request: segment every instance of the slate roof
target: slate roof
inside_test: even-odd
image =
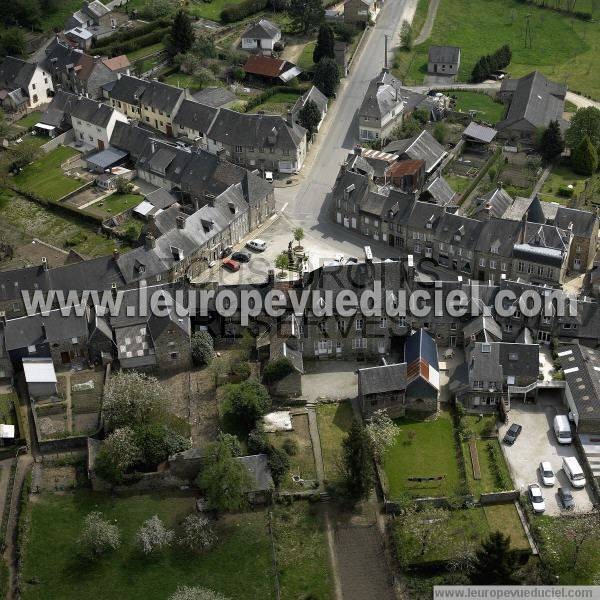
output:
[[[14,57],[6,56],[0,64],[0,88],[6,88],[10,90],[19,88],[26,94],[28,86],[38,65]]]
[[[514,256],[518,258],[523,258],[529,260],[534,260],[539,263],[557,267],[561,266],[568,247],[569,234],[565,230],[561,230],[554,226],[534,223],[526,223],[523,239],[522,243],[515,244],[514,249]]]
[[[175,111],[177,104],[186,94],[183,89],[170,85],[156,81],[149,81],[126,75],[122,75],[117,81],[110,91],[109,94],[112,99],[122,101],[132,105],[137,105],[142,104],[170,115]]]
[[[476,202],[478,207],[485,209],[488,205],[490,209],[490,215],[498,218],[503,217],[508,207],[512,205],[513,200],[509,194],[502,187],[498,187],[478,198]]]
[[[134,124],[129,124],[122,122],[116,121],[110,141],[110,145],[128,152],[133,160],[136,161],[143,155],[150,140],[155,139],[161,140],[163,137],[160,133],[152,131]]]
[[[593,419],[600,419],[600,353],[596,350],[577,345],[559,347],[558,352],[558,359],[565,373],[565,378],[578,413],[580,420]]]
[[[218,108],[231,103],[237,100],[237,96],[232,91],[225,87],[207,87],[193,93],[192,97],[198,102],[207,106]]]
[[[296,151],[306,137],[306,130],[298,124],[289,125],[281,116],[273,115],[247,114],[227,109],[220,109],[207,134],[209,138],[228,145],[253,146],[257,148],[275,147],[282,150],[287,149]]]
[[[471,381],[478,381],[483,382],[484,387],[482,391],[488,389],[488,383],[495,382],[504,386],[508,383],[508,377],[514,377],[515,381],[521,378],[532,381],[537,380],[539,373],[539,344],[524,344],[501,342],[477,342],[470,351],[468,359],[469,365],[469,374]]]
[[[250,25],[241,35],[242,38],[261,39],[274,39],[281,35],[281,31],[277,25],[266,19],[262,19],[257,22]]]
[[[490,143],[494,139],[497,134],[496,129],[489,127],[484,126],[474,122],[472,122],[464,129],[462,136],[466,138],[470,138],[484,143]]]
[[[533,198],[516,197],[511,205],[505,210],[503,217],[505,219],[520,221],[522,220],[526,213],[528,213],[531,206],[534,201]]]
[[[358,386],[359,392],[362,396],[373,394],[393,392],[406,389],[407,382],[406,369],[406,363],[392,364],[358,369]]]
[[[560,206],[557,211],[554,221],[554,225],[564,230],[570,230],[575,236],[591,238],[598,218],[594,213],[577,209]]]
[[[404,347],[404,357],[407,367],[407,381],[409,385],[419,378],[425,380],[437,390],[439,390],[439,365],[438,360],[437,345],[433,337],[423,329],[420,329],[406,337]]]
[[[359,110],[359,115],[380,119],[391,112],[396,108],[400,109],[397,114],[399,116],[402,112],[411,110],[423,100],[425,96],[402,86],[401,82],[384,69],[381,73],[370,82]]]
[[[420,159],[425,160],[427,174],[436,168],[447,153],[443,147],[433,137],[428,131],[424,130],[419,134],[411,138],[392,142],[385,147],[384,151],[396,154],[400,156],[406,156],[413,159]]]
[[[479,236],[474,245],[475,249],[480,252],[496,254],[500,257],[507,258],[512,258],[515,241],[518,239],[523,227],[523,223],[519,221],[515,221],[491,217],[489,221],[482,222],[479,232]],[[497,252],[492,252],[493,247]]]
[[[445,213],[444,207],[428,202],[416,201],[412,206],[410,213],[407,220],[407,224],[409,228],[418,229],[427,229],[427,223],[431,223],[431,229],[435,230],[441,219]]]
[[[323,114],[327,111],[328,105],[328,99],[314,84],[310,89],[299,97],[292,109],[292,113],[296,114],[304,107],[308,101],[313,101],[317,106],[321,114]]]
[[[452,46],[439,46],[435,45],[430,47],[428,57],[428,62],[435,63],[458,64],[460,60],[460,48]]]
[[[177,202],[177,198],[172,194],[168,191],[163,188],[159,188],[149,193],[145,194],[145,200],[152,204],[156,208],[165,210],[164,209],[168,208]]]
[[[72,118],[76,118],[99,127],[104,128],[108,125],[115,109],[101,102],[59,90],[54,97],[41,122],[54,125],[57,117],[62,113],[62,120],[66,120],[68,123],[72,123]],[[52,123],[48,123],[48,121],[53,121]]]
[[[251,492],[259,492],[273,490],[274,484],[268,462],[268,456],[265,454],[258,454],[256,455],[244,456],[236,457],[235,460],[241,463],[248,471],[252,479],[252,487]]]
[[[457,194],[442,176],[439,176],[426,184],[424,188],[425,191],[429,192],[435,203],[442,206],[446,206],[452,203],[455,198],[456,198]]]
[[[210,126],[218,112],[218,109],[213,107],[202,104],[196,101],[186,99],[181,104],[173,120],[174,125],[182,126],[204,134],[209,130]]]
[[[535,127],[547,127],[551,120],[561,121],[564,108],[564,102],[568,86],[547,79],[541,73],[535,71],[517,80],[506,118],[495,126],[499,130],[503,130],[523,119]],[[502,83],[501,92],[511,89],[508,84]]]
[[[436,239],[441,242],[445,242],[449,244],[458,245],[464,248],[474,248],[479,240],[480,232],[482,228],[482,222],[459,215],[454,213],[444,212],[435,228],[436,234]],[[458,234],[460,237],[460,241],[454,239]]]
[[[500,325],[490,316],[484,316],[482,315],[472,320],[463,327],[463,334],[466,342],[474,335],[481,333],[486,337],[486,341],[492,341],[487,338],[488,332],[498,339],[502,340],[502,333]]]

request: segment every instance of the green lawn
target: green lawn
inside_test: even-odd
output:
[[[170,527],[176,529],[185,516],[194,511],[195,497],[177,491],[118,498],[87,491],[79,491],[62,495],[43,494],[30,504],[31,528],[24,556],[22,599],[27,600],[65,600],[97,597],[100,589],[102,599],[122,599],[125,591],[128,600],[166,600],[180,585],[205,586],[235,600],[273,600],[276,596],[267,513],[261,509],[234,515],[224,515],[216,523],[217,543],[210,551],[199,555],[187,553],[175,545],[156,558],[144,558],[134,545],[135,532],[144,520],[156,514]],[[319,600],[328,600],[331,596],[331,578],[324,529],[317,506],[300,502],[287,507],[275,507],[272,525],[275,537],[282,597],[291,599],[309,597]],[[90,564],[77,556],[77,540],[84,516],[93,510],[98,510],[120,527],[121,547],[113,554]]]
[[[164,44],[161,42],[159,42],[154,44],[140,48],[134,51],[127,54],[128,58],[132,62],[150,55],[157,52],[164,50]]]
[[[445,174],[444,177],[452,189],[456,192],[460,194],[464,192],[468,188],[472,181],[466,177],[461,176],[452,174]]]
[[[0,423],[5,424],[9,424],[16,425],[16,418],[14,408],[15,393],[7,393],[5,394],[0,394]],[[17,435],[18,438],[18,432]]]
[[[143,199],[143,196],[136,194],[124,194],[122,195],[115,193],[92,205],[87,208],[87,211],[94,212],[104,217],[106,217],[119,214],[130,208],[137,206]]]
[[[41,19],[41,26],[46,31],[62,30],[67,20],[73,13],[81,8],[81,2],[78,0],[61,0],[61,2],[56,2],[52,3],[53,10],[45,11]]]
[[[261,104],[252,109],[250,112],[255,113],[261,110],[268,114],[278,114],[283,115],[292,108],[300,96],[298,94],[286,92],[287,93],[276,93]]]
[[[387,452],[384,458],[384,468],[388,481],[390,499],[397,498],[404,494],[414,497],[456,495],[459,487],[459,475],[451,415],[447,412],[441,412],[436,420],[426,421],[403,418],[395,422],[401,428],[394,444]],[[442,481],[414,482],[407,479],[413,477],[436,477],[443,476]]]
[[[205,2],[202,0],[193,0],[188,6],[188,10],[192,15],[216,21],[220,21],[220,15],[222,10],[227,6],[239,4],[242,0],[212,0],[209,2]]]
[[[170,75],[165,78],[164,82],[171,85],[182,88],[195,89],[201,89],[202,85],[197,79],[194,75],[190,75],[178,72]]]
[[[305,71],[310,71],[314,68],[313,55],[314,49],[316,45],[316,41],[311,41],[306,44],[297,62],[297,66]]]
[[[569,203],[569,198],[562,197],[559,193],[560,188],[567,188],[569,184],[574,186],[574,196],[579,196],[584,189],[588,177],[579,175],[573,172],[569,166],[565,164],[561,164],[553,167],[552,171],[542,187],[541,191],[539,195],[541,200],[560,203],[565,205]]]
[[[21,188],[49,200],[56,201],[78,188],[84,183],[80,180],[64,176],[60,165],[70,158],[78,154],[76,150],[65,146],[61,146],[25,167],[19,174],[14,177],[14,183]]]
[[[38,123],[42,115],[42,111],[33,111],[20,119],[13,124],[17,125],[27,130],[31,129],[34,125]]]
[[[496,101],[488,94],[470,91],[451,90],[446,93],[457,98],[455,110],[467,113],[471,110],[477,111],[475,118],[478,121],[483,121],[493,125],[502,120],[505,110],[505,106],[501,103]]]
[[[402,518],[398,519],[395,526],[395,532],[401,559],[410,563],[424,563],[441,560],[448,560],[457,556],[457,549],[461,549],[466,545],[477,547],[494,531],[499,530],[506,534],[511,536],[511,546],[516,550],[527,550],[529,547],[515,507],[512,503],[507,504],[448,511],[444,519],[431,523],[423,523],[421,527],[431,529],[430,540],[423,555],[419,551],[420,543],[403,529]]]
[[[336,477],[339,467],[341,458],[342,442],[346,436],[352,424],[354,417],[352,407],[350,402],[346,401],[335,404],[320,404],[317,408],[317,414],[319,433],[324,465],[325,475],[326,479],[332,479]]]
[[[461,47],[460,81],[467,81],[475,63],[482,55],[491,53],[504,44],[509,44],[513,52],[513,59],[508,69],[512,76],[521,76],[537,68],[550,78],[567,83],[572,90],[582,92],[600,99],[600,79],[597,74],[600,63],[600,29],[596,22],[587,22],[516,0],[444,0],[439,7],[431,37],[411,53],[398,53],[397,73],[406,84],[422,83],[426,70],[427,55],[430,46],[436,44],[455,45]],[[533,43],[531,48],[525,48],[523,34],[526,14],[531,14],[531,23]],[[481,25],[485,23],[485,35],[482,35]]]
[[[497,420],[496,415],[483,415],[481,419],[479,415],[465,414],[461,418],[461,422],[463,427],[474,434],[477,437],[495,435],[495,424]]]
[[[468,486],[471,492],[477,496],[482,493],[488,493],[498,491],[505,491],[512,488],[512,481],[497,439],[479,439],[475,441],[477,449],[477,454],[479,461],[481,479],[475,479],[469,446],[469,442],[462,442],[462,448],[465,462]],[[495,456],[502,460],[499,463],[499,468],[504,486],[499,482],[493,469],[490,457],[489,443],[496,449]]]

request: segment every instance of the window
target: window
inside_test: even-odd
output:
[[[524,265],[523,261],[519,261],[518,263],[518,267],[517,267],[519,272],[524,272]]]
[[[34,84],[36,83],[32,84],[32,89],[35,90],[36,88],[36,84]]]
[[[381,319],[380,317],[379,327],[383,329],[387,327],[387,318],[383,317]]]
[[[365,224],[369,224],[369,219],[368,217],[364,217],[364,222]]]
[[[415,244],[414,248],[414,252],[417,253],[421,253],[421,245],[419,244]]]
[[[340,319],[338,319],[337,322],[337,327],[338,331],[343,332],[344,330],[345,324],[344,320]]]
[[[505,272],[507,271],[507,264],[506,262],[502,262],[501,265],[501,270]]]
[[[327,331],[327,323],[326,321],[323,321],[319,322],[318,326],[321,333],[326,333]]]
[[[363,319],[361,318],[357,318],[355,323],[355,327],[356,331],[362,331],[363,327]]]
[[[453,330],[457,330],[457,323],[453,322],[452,324],[451,322],[450,329]]]
[[[248,148],[248,152],[254,152],[254,148],[253,146],[249,146]]]
[[[479,266],[481,267],[485,267],[485,258],[480,258],[479,262]]]
[[[33,102],[36,103],[38,102],[38,98],[37,94],[34,94],[33,97]]]
[[[483,381],[475,380],[474,379],[473,386],[474,388],[478,389],[482,389],[483,387]]]
[[[242,146],[238,146],[240,145],[236,146],[235,145],[235,150],[237,153],[241,153],[243,149]]]
[[[495,260],[490,260],[490,264],[489,265],[490,269],[496,269],[496,266],[497,264]]]

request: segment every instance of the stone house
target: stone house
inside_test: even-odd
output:
[[[362,414],[365,419],[370,418],[376,411],[383,410],[393,419],[404,416],[406,412],[405,397],[407,382],[406,363],[392,364],[384,364],[379,366],[358,369],[358,397]]]
[[[560,206],[557,211],[553,224],[560,229],[569,232],[572,236],[567,262],[567,273],[579,273],[592,269],[597,249],[597,242],[599,227],[599,223],[597,215],[591,212]]]
[[[428,55],[428,62],[427,73],[433,75],[443,75],[455,78],[458,73],[460,65],[461,52],[460,48],[452,46],[442,46],[434,45],[430,47]]]
[[[36,64],[15,57],[7,56],[0,63],[0,108],[5,111],[23,113],[31,109],[35,109],[49,102],[54,94],[54,87],[50,73]]]
[[[319,130],[327,113],[328,107],[328,99],[314,84],[309,90],[300,96],[291,111],[294,118],[297,122],[299,113],[306,105],[310,101],[314,102],[320,112],[321,118],[317,126],[317,131]]]
[[[375,22],[381,8],[382,2],[379,0],[349,0],[344,3],[344,22],[357,25],[363,27]]]
[[[184,138],[204,149],[208,149],[207,133],[219,110],[218,108],[202,104],[194,100],[185,99],[182,103],[174,118],[174,135],[180,138]]]

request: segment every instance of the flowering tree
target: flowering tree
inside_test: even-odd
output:
[[[190,514],[184,519],[182,529],[183,529],[181,537],[179,539],[179,544],[190,550],[197,552],[207,550],[217,541],[217,537],[210,524],[209,520],[205,517],[195,514]]]
[[[144,522],[136,534],[136,540],[138,545],[144,554],[149,555],[160,551],[170,546],[174,538],[174,532],[166,528],[160,518],[156,514]]]
[[[120,534],[117,526],[104,519],[100,512],[91,512],[85,517],[83,530],[78,540],[78,544],[82,552],[90,558],[96,558],[111,551],[116,550],[120,545]]]
[[[224,596],[212,590],[206,588],[183,586],[176,591],[168,600],[228,600]]]
[[[366,426],[367,434],[371,443],[374,456],[379,462],[387,449],[393,445],[399,432],[399,428],[394,423],[385,410],[379,410],[375,412]]]

